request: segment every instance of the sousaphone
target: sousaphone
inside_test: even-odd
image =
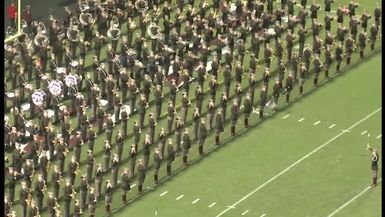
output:
[[[115,16],[113,16],[111,21],[110,22],[110,26],[108,30],[107,35],[110,39],[115,41],[119,39],[121,34],[121,30],[119,28],[119,21],[117,17]]]
[[[76,42],[78,41],[80,36],[79,25],[79,20],[75,17],[71,19],[70,25],[67,31],[67,38],[72,42]]]
[[[48,39],[46,35],[46,28],[44,24],[45,23],[39,22],[38,25],[37,29],[37,33],[34,39],[34,43],[37,47],[41,47],[46,44],[48,43]]]
[[[148,4],[146,0],[137,0],[135,3],[135,7],[138,11],[142,13],[147,11],[148,9]]]

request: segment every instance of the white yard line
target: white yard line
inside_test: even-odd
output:
[[[315,122],[313,125],[317,125],[322,122],[320,121]]]
[[[130,187],[133,188],[137,185],[135,184],[134,184]]]
[[[175,199],[177,200],[181,199],[181,198],[185,195],[180,195],[180,196]]]
[[[299,122],[301,122],[306,119],[304,118],[302,118],[297,121]]]
[[[162,196],[163,196],[169,192],[167,191],[166,191],[161,194],[159,195]]]
[[[351,126],[348,129],[344,130],[334,137],[318,147],[295,162],[289,166],[273,177],[268,180],[264,183],[253,190],[249,193],[224,210],[215,217],[217,217],[221,216],[232,208],[228,208],[230,207],[234,207],[261,189],[265,186],[279,177],[284,174],[292,168],[307,158],[317,152],[324,147],[332,142],[358,125],[369,118],[370,117],[381,110],[381,107],[379,108],[362,119],[355,123]]]
[[[355,196],[347,202],[334,211],[330,214],[329,213],[328,217],[332,217],[333,216],[348,205],[363,194],[367,191],[373,187],[369,186],[367,187],[361,192],[357,195]],[[382,178],[381,178],[377,181],[380,182]]]
[[[263,217],[267,215],[265,213],[260,216],[261,217]]]
[[[381,134],[377,136],[376,139],[377,139],[381,138]]]
[[[364,131],[360,134],[363,135],[367,133],[366,129],[365,131]]]
[[[197,203],[200,199],[198,198],[191,203],[193,204]]]
[[[250,211],[248,210],[245,211],[241,214],[242,216],[248,213]]]
[[[336,126],[336,124],[334,124],[330,126],[329,125],[329,129],[330,129]]]
[[[210,208],[214,206],[215,206],[216,202],[214,202],[208,206]]]
[[[291,115],[289,115],[289,114],[285,116],[281,119],[285,119],[289,117]]]

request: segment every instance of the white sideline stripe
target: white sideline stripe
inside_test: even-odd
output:
[[[193,204],[197,203],[200,199],[198,198],[191,203]]]
[[[363,135],[367,133],[366,129],[365,131],[364,131],[360,134]]]
[[[355,123],[346,130],[343,131],[334,137],[315,149],[295,162],[285,169],[261,185],[259,186],[249,193],[233,204],[230,206],[234,206],[233,207],[237,205],[246,199],[277,178],[288,171],[295,166],[307,158],[327,145],[336,139],[366,120],[374,114],[381,110],[381,107],[379,108],[362,119]],[[222,216],[222,215],[230,210],[230,208],[227,208],[216,216],[217,217]]]
[[[305,118],[302,118],[298,120],[298,122],[302,122]]]
[[[363,194],[367,191],[373,187],[369,186],[366,188],[361,192],[359,194],[355,196],[350,200],[341,206],[333,212],[332,213],[328,215],[328,217],[332,217],[333,216],[341,210],[352,202]],[[381,178],[377,181],[380,182],[382,178]]]
[[[285,116],[281,119],[285,119],[289,117],[291,115],[289,115],[289,114]]]
[[[134,184],[130,187],[132,188],[136,186],[136,184]]]
[[[313,125],[317,125],[322,122],[320,121],[315,122]]]
[[[181,198],[185,195],[180,195],[180,196],[175,199],[177,200],[181,199]]]
[[[259,217],[263,217],[267,215],[266,214],[263,214]]]
[[[168,191],[166,191],[161,194],[159,195],[162,196],[168,193]]]
[[[381,138],[381,134],[375,138],[377,138],[377,139]]]
[[[244,215],[248,213],[250,211],[248,210],[247,210],[240,215]]]
[[[216,203],[217,202],[214,202],[208,206],[209,208],[213,207]]]
[[[334,124],[330,126],[329,125],[329,129],[330,129],[336,126],[336,124]]]

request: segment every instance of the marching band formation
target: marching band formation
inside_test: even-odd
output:
[[[65,20],[59,20],[51,16],[48,23],[33,21],[22,36],[5,44],[5,111],[10,116],[5,116],[5,150],[12,154],[12,161],[6,171],[8,194],[5,198],[5,216],[40,216],[44,209],[52,216],[95,216],[96,205],[104,193],[106,213],[110,213],[113,194],[118,187],[122,189],[122,203],[127,204],[127,194],[135,177],[138,182],[138,191],[142,194],[144,182],[150,168],[154,168],[154,183],[159,184],[159,172],[163,161],[167,161],[167,176],[172,175],[172,164],[179,153],[182,157],[182,163],[187,167],[189,151],[193,143],[197,141],[199,154],[204,157],[204,146],[206,138],[211,132],[215,132],[215,144],[220,146],[220,137],[226,124],[230,122],[230,134],[235,136],[238,119],[244,114],[244,127],[250,127],[249,118],[253,110],[263,119],[265,107],[271,105],[277,110],[279,97],[284,96],[288,104],[293,86],[298,85],[300,94],[304,94],[304,85],[306,78],[312,75],[314,88],[318,85],[319,74],[323,72],[327,79],[331,72],[339,73],[344,60],[350,65],[353,53],[359,48],[360,57],[364,58],[366,45],[370,43],[371,52],[375,49],[375,42],[380,36],[381,10],[379,4],[372,15],[364,11],[361,15],[355,12],[359,5],[352,0],[347,7],[338,6],[337,11],[331,11],[334,0],[325,0],[323,6],[314,1],[308,6],[307,0],[280,0],[243,1],[213,0],[211,5],[207,1],[181,0],[80,0],[78,10],[65,9]],[[105,131],[105,137],[102,152],[93,151],[98,136],[104,136]],[[268,94],[270,78],[275,75],[272,93]],[[255,90],[260,87],[259,101],[255,100]],[[19,195],[15,199],[15,188],[21,184]],[[103,155],[103,162],[96,162],[96,155]],[[16,214],[14,208],[18,203],[22,212]],[[325,40],[320,39],[320,32],[325,32]],[[164,127],[156,127],[165,118]],[[312,44],[307,44],[307,37],[312,37]],[[87,153],[86,159],[82,159],[82,151]],[[231,111],[230,117],[226,116],[228,107]],[[133,133],[128,133],[129,122]],[[86,171],[79,170],[83,164]],[[101,189],[105,179],[105,190]],[[329,68],[335,63],[335,70]],[[278,66],[272,71],[275,62]],[[72,158],[66,156],[73,152]]]

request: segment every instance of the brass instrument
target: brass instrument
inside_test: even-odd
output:
[[[77,175],[81,172],[80,169],[78,162],[77,164],[77,168],[75,172],[75,175]]]
[[[87,0],[80,0],[79,3],[79,10],[83,13],[89,10],[90,8]]]
[[[160,39],[161,35],[159,29],[159,28],[156,23],[152,22],[151,24],[150,22],[149,28],[148,26],[147,32],[151,39]]]
[[[110,39],[115,41],[118,40],[119,40],[121,34],[121,30],[119,28],[119,21],[117,17],[115,16],[113,16],[111,22],[110,21],[110,26],[108,30],[107,35]]]
[[[135,3],[135,7],[138,11],[142,13],[147,11],[148,9],[148,4],[146,0],[137,0]]]
[[[28,206],[31,206],[31,204],[33,200],[31,193],[28,193],[28,196],[26,200],[25,201]]]
[[[34,39],[34,44],[38,47],[42,47],[42,46],[47,44],[48,43],[48,39],[46,35],[46,28],[44,24],[45,23],[39,22],[38,25],[37,29],[37,33]]]
[[[86,26],[90,24],[93,25],[95,23],[95,19],[93,17],[91,13],[86,12],[82,12],[79,16],[79,22],[84,26]]]
[[[72,18],[66,35],[68,39],[72,42],[76,42],[78,41],[80,36],[79,25],[79,20],[76,18]]]

